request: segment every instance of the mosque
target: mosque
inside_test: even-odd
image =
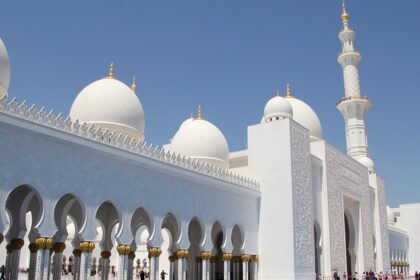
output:
[[[321,123],[314,110],[294,94],[288,85],[286,97],[277,94],[267,102],[261,119],[247,127],[247,149],[232,152],[222,132],[204,116],[200,107],[197,116],[184,121],[168,145],[159,147],[147,142],[144,110],[136,93],[136,83],[129,87],[115,77],[113,64],[107,76],[88,85],[78,94],[71,107],[69,116],[54,113],[46,108],[19,102],[9,94],[10,64],[5,45],[0,41],[0,264],[5,264],[5,279],[60,279],[65,277],[84,280],[92,277],[103,280],[115,277],[122,280],[133,280],[142,268],[149,273],[149,279],[159,279],[162,268],[172,279],[231,280],[315,279],[316,275],[330,275],[335,272],[351,275],[365,271],[395,271],[407,273],[420,269],[420,204],[403,205],[393,209],[387,207],[384,181],[379,175],[369,154],[365,120],[371,101],[361,93],[358,66],[362,56],[355,48],[355,32],[349,25],[349,16],[343,4],[342,28],[338,35],[343,48],[337,58],[344,75],[344,95],[336,104],[344,119],[347,150],[345,154],[323,139]]]

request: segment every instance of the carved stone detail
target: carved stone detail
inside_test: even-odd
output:
[[[293,123],[291,126],[291,139],[292,175],[293,197],[294,229],[295,250],[296,254],[295,259],[298,267],[303,271],[312,271],[314,264],[314,248],[313,225],[312,189],[310,182],[311,173],[310,150],[310,139],[307,132],[299,126]]]
[[[358,198],[360,202],[362,238],[358,241],[363,243],[364,267],[358,269],[368,271],[374,268],[374,262],[372,232],[372,223],[373,219],[370,201],[371,196],[367,169],[360,164],[355,160],[342,153],[330,145],[326,145],[326,161],[327,173],[329,221],[331,257],[331,268],[340,271],[346,271],[345,241],[343,193],[348,193],[353,194]]]
[[[377,177],[377,181],[378,203],[378,207],[380,218],[381,243],[382,249],[382,256],[383,260],[384,270],[390,270],[390,249],[389,240],[388,225],[386,205],[386,194],[384,182],[382,178]]]

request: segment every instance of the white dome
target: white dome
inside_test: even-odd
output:
[[[225,168],[229,168],[229,149],[227,141],[221,131],[213,124],[203,119],[189,119],[184,121],[168,146],[168,149],[173,152],[178,153],[183,156],[189,157],[213,164]]]
[[[0,98],[7,94],[8,89],[11,75],[10,64],[8,53],[6,48],[1,38],[0,39]]]
[[[292,107],[288,101],[284,98],[278,95],[269,100],[266,105],[264,109],[264,116],[262,122],[266,122],[287,118],[292,118],[293,116],[293,111]]]
[[[86,123],[98,125],[104,129],[108,129],[125,134],[140,140],[144,140],[144,129],[145,123],[143,107],[135,93],[126,85],[117,79],[111,78],[104,78],[88,85],[80,92],[73,103],[70,112],[70,116],[73,121],[77,120],[81,123],[86,122]]]
[[[375,167],[373,160],[368,157],[362,156],[364,157],[358,158],[358,160],[359,162],[368,168],[369,171],[374,171]]]
[[[290,96],[286,100],[291,104],[293,111],[293,120],[300,124],[306,128],[310,131],[311,141],[322,140],[322,129],[320,121],[318,117],[312,108],[304,102],[294,97]]]

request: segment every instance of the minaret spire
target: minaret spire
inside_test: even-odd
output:
[[[112,61],[109,68],[109,72],[108,77],[112,79],[114,78],[114,64]]]
[[[368,149],[367,132],[365,121],[366,115],[371,104],[367,97],[361,94],[358,68],[361,58],[360,53],[355,49],[354,44],[356,35],[354,30],[349,27],[349,15],[347,12],[344,0],[343,5],[342,19],[344,28],[339,32],[339,38],[342,44],[342,50],[338,57],[338,63],[342,66],[343,72],[345,96],[337,103],[337,108],[344,117],[345,123],[347,150],[347,154],[364,163],[369,162],[365,159],[369,157]],[[373,165],[369,169],[373,169]]]
[[[133,81],[131,87],[132,90],[135,94],[137,89],[136,82],[136,77],[134,74],[133,79]]]
[[[202,109],[201,105],[199,105],[198,110],[197,118],[198,120],[202,120],[203,118]]]

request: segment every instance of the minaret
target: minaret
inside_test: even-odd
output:
[[[342,17],[343,27],[339,34],[339,38],[342,44],[342,50],[338,57],[338,63],[342,66],[343,70],[345,97],[341,98],[337,104],[337,108],[343,115],[345,123],[347,150],[347,154],[358,160],[369,168],[370,172],[374,170],[373,162],[369,159],[368,149],[367,132],[365,122],[365,115],[372,104],[366,96],[361,95],[358,66],[361,59],[361,55],[354,47],[354,43],[356,35],[355,31],[349,27],[349,15],[346,10],[345,2],[343,0],[343,10]]]

